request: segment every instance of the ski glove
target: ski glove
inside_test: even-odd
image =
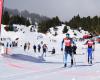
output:
[[[63,51],[63,48],[61,48],[61,51]]]

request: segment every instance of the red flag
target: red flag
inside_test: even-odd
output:
[[[0,0],[0,34],[1,32],[1,25],[2,13],[3,1],[4,0]]]

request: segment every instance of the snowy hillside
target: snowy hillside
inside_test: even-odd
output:
[[[7,38],[11,40],[9,41],[9,40],[5,42],[9,42],[14,41],[17,39],[18,39],[18,44],[19,42],[18,46],[20,47],[22,44],[24,46],[25,43],[30,42],[31,44],[31,49],[35,43],[35,45],[37,45],[41,43],[42,42],[48,45],[48,49],[50,50],[54,47],[60,50],[61,44],[62,39],[65,37],[65,34],[62,33],[63,30],[65,25],[63,23],[62,26],[57,26],[58,30],[56,32],[57,32],[57,36],[54,36],[55,32],[52,27],[51,29],[50,27],[50,29],[51,33],[48,32],[47,34],[38,33],[37,31],[37,27],[39,26],[37,26],[33,29],[36,31],[30,32],[30,29],[32,26],[27,27],[23,25],[13,25],[17,27],[18,31],[16,32],[5,31],[4,27],[6,26],[4,25],[2,25],[1,30],[1,38]],[[71,27],[68,27],[69,31],[68,29],[68,33],[69,33],[71,37],[82,38],[83,36],[86,32],[83,30],[81,30],[81,34],[78,30],[73,30],[75,31],[73,32],[74,31],[69,28]],[[73,33],[77,33],[77,35],[73,35],[75,34]],[[52,44],[49,44],[50,43]]]
[[[1,35],[2,37],[10,37],[12,40],[19,37],[19,38],[26,38],[26,39],[29,39],[29,38],[32,39],[32,36],[34,36],[35,38],[39,36],[46,36],[46,35],[37,32],[37,29],[36,29],[36,32],[30,32],[30,28],[31,28],[31,26],[27,27],[22,25],[14,25],[14,26],[17,26],[18,29],[18,32],[7,32],[4,30],[5,25],[2,25],[2,27],[1,27]],[[79,32],[80,31],[74,30],[74,32],[73,32],[73,30],[72,30],[69,28],[69,31],[68,32],[69,34],[71,34],[71,37],[74,37],[74,32],[77,33],[77,36],[76,36],[77,38],[82,38],[83,36],[86,33],[86,31],[82,30],[81,33]],[[62,26],[59,26],[57,27],[59,29],[56,31],[57,32],[58,36],[64,35],[62,34],[62,31],[63,31],[65,25],[64,24]],[[53,28],[50,29],[51,33],[47,33],[47,36],[50,36],[53,37],[53,35],[56,32],[53,30]],[[26,32],[23,34],[23,32]],[[12,35],[14,35],[13,37]],[[21,29],[22,29],[22,32]],[[28,35],[28,38],[27,38]],[[34,35],[35,35],[35,36]]]
[[[70,63],[70,58],[68,55],[68,67],[64,68],[62,68],[63,66],[63,53],[61,50],[61,42],[62,40],[65,36],[65,34],[62,34],[62,31],[65,25],[60,26],[56,27],[59,29],[56,31],[58,35],[57,36],[53,36],[54,33],[55,35],[55,32],[52,27],[51,29],[51,33],[48,32],[47,34],[38,33],[37,31],[37,27],[35,28],[35,32],[30,32],[30,30],[31,26],[27,27],[26,27],[22,25],[14,25],[18,27],[18,32],[8,32],[4,30],[5,25],[2,25],[1,30],[1,35],[0,37],[4,39],[2,41],[6,47],[7,42],[11,43],[13,41],[17,41],[18,43],[18,47],[10,47],[8,51],[8,55],[9,53],[10,55],[3,57],[4,56],[0,56],[0,70],[1,74],[0,76],[0,80],[41,80],[39,79],[48,80],[67,80],[65,79],[72,80],[89,80],[87,79],[95,80],[99,80],[100,78],[100,68],[97,66],[100,66],[100,53],[99,55],[100,49],[100,44],[96,43],[95,48],[95,50],[93,56],[93,64],[91,67],[87,62],[87,52],[86,45],[84,45],[85,41],[79,41],[79,39],[76,43],[77,47],[77,55],[74,56],[74,66],[71,68],[69,67]],[[43,41],[48,47],[48,50],[46,55],[47,56],[41,59],[42,52],[43,53],[41,49],[40,54],[38,51],[34,52],[33,47],[34,43],[37,47],[38,44],[44,45],[40,43]],[[73,30],[69,29],[68,33],[72,36],[70,37],[82,38],[85,33],[89,33],[83,30],[80,32],[76,30],[75,29],[73,33]],[[27,43],[30,42],[30,49],[25,51],[24,52],[24,47],[25,43]],[[53,47],[55,48],[56,52],[53,56],[50,51],[51,51]],[[74,36],[74,32],[78,34]]]
[[[53,36],[54,33],[55,35],[55,30],[54,32],[53,28],[50,28],[51,33],[48,32],[46,35],[41,33],[38,33],[37,30],[37,25],[35,28],[35,32],[30,32],[30,30],[31,26],[27,27],[22,25],[15,25],[13,26],[17,26],[18,31],[16,32],[5,31],[4,27],[6,26],[4,25],[2,25],[1,30],[1,37],[4,38],[10,38],[11,41],[17,40],[15,39],[18,38],[19,47],[20,45],[24,45],[24,43],[29,42],[31,43],[31,47],[35,44],[40,44],[41,42],[42,41],[49,46],[49,49],[52,49],[53,47],[58,48],[60,48],[62,39],[65,37],[65,34],[62,33],[63,30],[65,25],[64,24],[61,26],[56,27],[59,29],[56,31],[58,35],[57,36]],[[68,34],[69,33],[71,37],[82,38],[83,36],[86,32],[82,30],[81,33],[79,31],[75,30],[74,31],[69,28]],[[75,37],[74,32],[78,34],[76,35]],[[51,43],[51,44],[48,43],[52,42]]]

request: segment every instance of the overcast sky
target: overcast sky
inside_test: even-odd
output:
[[[69,20],[75,15],[80,14],[80,16],[92,16],[99,15],[100,17],[100,0],[5,0],[4,5],[5,6],[12,9],[17,9],[21,11],[22,10],[28,10],[30,12],[39,13],[40,15],[44,15],[50,17],[59,16],[61,20]]]

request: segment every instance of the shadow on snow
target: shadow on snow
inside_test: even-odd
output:
[[[36,57],[31,56],[22,54],[13,54],[11,55],[3,55],[4,57],[11,58],[13,59],[26,61],[38,63],[48,63],[57,64],[61,64],[63,62],[49,62],[51,61],[47,62],[46,61],[42,56]]]
[[[14,59],[19,60],[27,61],[32,62],[39,63],[43,63],[45,61],[43,57],[40,57],[38,58],[27,55],[21,54],[13,54],[11,55],[5,55],[5,57]]]

